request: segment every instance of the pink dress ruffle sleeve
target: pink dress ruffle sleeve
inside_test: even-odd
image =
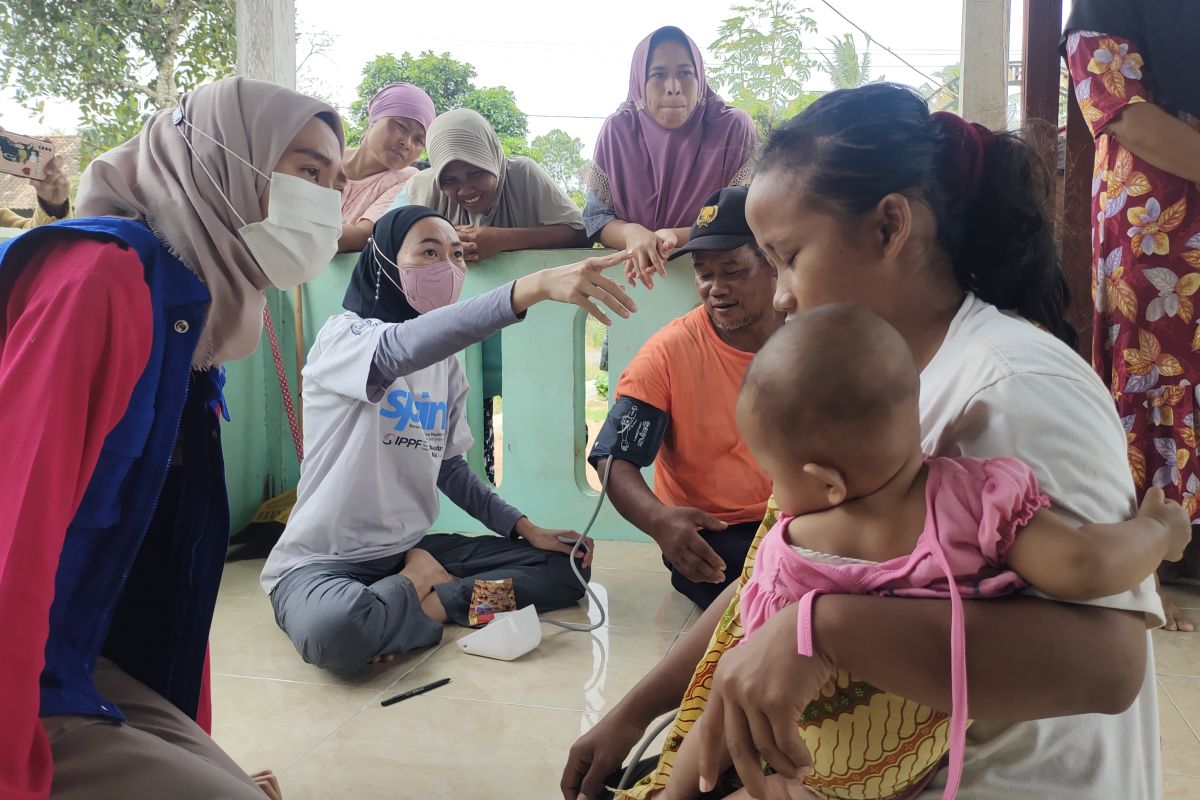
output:
[[[1027,584],[1003,563],[1017,535],[1037,511],[1050,503],[1039,491],[1036,477],[1028,466],[1015,459],[936,458],[927,460],[926,523],[912,554],[880,563],[846,560],[833,563],[806,558],[788,543],[785,532],[793,517],[784,515],[763,540],[759,550],[754,573],[742,592],[741,613],[747,640],[774,614],[790,605],[799,604],[797,637],[799,653],[812,656],[812,607],[817,596],[827,593],[887,595],[951,599],[952,712],[949,775],[945,797],[952,798],[960,781],[968,716],[965,637],[962,598],[987,598],[1015,592]]]

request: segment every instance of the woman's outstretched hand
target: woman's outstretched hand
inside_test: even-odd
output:
[[[604,270],[622,263],[631,257],[630,251],[620,251],[608,255],[589,258],[577,263],[546,269],[518,279],[514,286],[512,300],[514,312],[521,314],[537,303],[546,300],[577,305],[605,325],[611,325],[611,320],[596,303],[602,304],[622,318],[627,318],[636,311],[636,305],[620,285],[603,274]]]

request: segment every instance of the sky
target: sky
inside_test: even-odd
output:
[[[415,13],[393,0],[296,0],[299,31],[326,31],[334,41],[327,53],[311,60],[309,72],[319,81],[319,89],[343,110],[353,101],[363,66],[377,55],[432,50],[475,65],[478,87],[505,85],[515,93],[519,107],[528,115],[531,138],[558,127],[582,139],[589,154],[604,117],[626,98],[630,57],[639,40],[666,23],[681,26],[707,54],[722,21],[732,15],[729,7],[745,0],[605,0],[601,4],[566,3],[561,0],[463,0],[430,2]],[[920,71],[928,74],[960,60],[962,0],[831,0],[832,5],[877,40],[869,46],[874,75],[919,87],[927,79],[879,47],[889,47]],[[75,131],[79,123],[78,109],[68,102],[48,97],[43,116],[21,108],[8,89],[0,90],[0,126],[27,135]],[[828,40],[853,32],[861,49],[867,39],[821,0],[800,0],[796,5],[810,8],[818,30],[803,40],[816,59],[829,48]],[[1020,2],[1012,2],[1011,58],[1020,58]],[[829,89],[828,77],[817,71],[805,88],[812,90]],[[565,10],[571,6],[584,9],[604,8],[601,14]]]

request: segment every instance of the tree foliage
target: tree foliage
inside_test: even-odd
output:
[[[347,128],[347,142],[357,146],[365,129],[369,101],[379,90],[390,83],[405,81],[421,87],[432,99],[439,113],[461,107],[474,109],[489,120],[500,138],[507,155],[529,155],[531,151],[528,141],[528,119],[518,107],[513,93],[505,87],[478,88],[472,83],[477,73],[472,65],[453,59],[449,53],[436,54],[432,51],[423,51],[417,57],[406,52],[400,57],[390,54],[378,56],[364,67],[362,80],[357,90],[358,98],[351,104]]]
[[[391,54],[377,56],[363,68],[362,79],[357,90],[358,98],[350,105],[350,123],[362,127],[366,122],[369,102],[380,89],[391,83],[403,81],[419,86],[430,96],[439,112],[459,106],[461,100],[473,87],[472,81],[476,74],[475,69],[469,64],[456,61],[447,52],[437,56],[431,51],[425,51],[415,57],[406,52],[399,58]]]
[[[334,87],[327,81],[333,66],[327,56],[336,43],[337,37],[321,28],[303,23],[297,13],[296,26],[296,88],[302,93],[336,106]]]
[[[948,111],[956,113],[960,112],[960,104],[959,95],[961,83],[961,63],[955,63],[934,72],[933,77],[939,82],[936,86],[925,82],[918,90],[922,96],[927,99],[931,111]]]
[[[530,150],[527,139],[528,135],[528,118],[517,106],[515,96],[507,87],[500,86],[480,89],[474,88],[461,99],[459,106],[476,110],[491,123],[505,148],[507,155],[530,155]]]
[[[583,185],[580,173],[586,162],[582,155],[583,143],[579,138],[571,136],[560,129],[554,129],[549,132],[533,139],[532,146],[535,152],[534,156],[568,194],[582,196]]]
[[[236,67],[235,0],[0,0],[0,75],[6,85],[12,86],[17,101],[38,112],[43,108],[43,98],[54,97],[78,103],[84,121],[81,162],[135,135],[148,115],[154,111],[174,105],[181,94],[205,82],[233,73]]]
[[[832,53],[823,56],[824,62],[820,68],[829,75],[835,89],[850,89],[883,80],[883,76],[873,80],[871,74],[871,55],[865,47],[860,53],[852,34],[847,33],[841,39],[833,38],[828,39]],[[868,48],[870,44],[869,38],[867,44]]]
[[[803,37],[817,29],[807,9],[797,10],[793,0],[754,0],[753,4],[733,6],[734,16],[722,22],[717,39],[710,46],[715,62],[709,72],[709,80],[723,92],[730,103],[749,111],[762,132],[796,113],[815,97],[803,89],[816,64],[804,51]]]

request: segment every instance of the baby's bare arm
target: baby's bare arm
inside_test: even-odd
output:
[[[1186,513],[1178,504],[1164,499],[1160,489],[1152,489],[1148,493],[1136,518],[1121,523],[1085,525],[1077,528],[1048,510],[1039,510],[1016,538],[1007,558],[1009,566],[1028,582],[1048,595],[1067,600],[1087,600],[1116,594],[1133,589],[1154,571],[1161,561],[1178,559],[1191,535],[1191,526]]]

